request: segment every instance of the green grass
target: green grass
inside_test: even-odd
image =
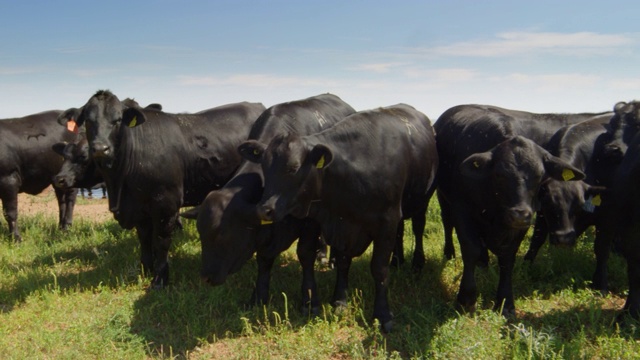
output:
[[[595,266],[590,233],[574,249],[543,248],[532,267],[521,260],[529,243],[525,239],[514,273],[514,288],[518,317],[507,320],[491,310],[499,277],[495,257],[487,269],[479,269],[476,274],[480,293],[477,313],[460,315],[453,308],[462,269],[461,258],[446,262],[443,257],[442,231],[437,204],[434,200],[429,211],[425,240],[427,263],[421,274],[413,274],[408,264],[392,272],[389,297],[395,320],[394,332],[382,335],[372,320],[373,285],[369,270],[370,251],[354,261],[350,276],[351,290],[349,307],[338,312],[329,305],[335,275],[332,270],[322,269],[316,272],[324,309],[319,317],[311,319],[299,313],[300,268],[293,248],[278,259],[273,272],[271,304],[265,307],[245,308],[254,284],[256,266],[253,260],[221,286],[210,287],[199,280],[199,243],[194,223],[185,221],[185,230],[176,234],[171,253],[171,286],[162,290],[147,290],[149,279],[139,277],[138,243],[135,232],[122,230],[114,221],[99,223],[76,221],[71,232],[59,232],[55,218],[21,217],[22,244],[14,244],[8,238],[5,223],[0,229],[0,359],[48,358],[99,359],[184,358],[197,359],[363,359],[380,358],[491,359],[563,359],[634,358],[640,354],[640,329],[634,321],[621,328],[613,321],[623,304],[627,287],[624,260],[612,255],[609,266],[611,295],[603,296],[589,289],[589,281]],[[408,232],[405,238],[408,260],[412,253],[414,238]]]

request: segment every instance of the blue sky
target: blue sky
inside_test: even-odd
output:
[[[330,91],[360,110],[404,102],[414,106],[435,120],[446,108],[465,103],[481,103],[537,112],[578,112],[611,110],[616,102],[640,98],[640,4],[636,1],[490,1],[451,0],[447,1],[281,1],[188,1],[28,1],[0,0],[0,118],[24,115],[40,111],[82,106],[98,89],[110,89],[121,98],[133,97],[142,104],[159,101],[167,112],[194,112],[226,103],[244,101],[262,102],[267,106]]]

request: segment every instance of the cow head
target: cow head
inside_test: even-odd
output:
[[[559,158],[554,156],[530,140],[520,136],[516,136],[502,142],[488,152],[472,154],[461,163],[460,170],[463,175],[487,183],[492,192],[491,204],[484,204],[488,207],[492,206],[497,208],[499,220],[512,229],[525,229],[530,226],[534,215],[536,197],[541,184],[547,177],[563,181],[584,179],[584,175],[581,171]],[[483,201],[488,201],[485,197]]]
[[[611,118],[609,124],[609,132],[611,137],[608,144],[605,145],[605,155],[609,158],[618,163],[621,161],[623,156],[626,151],[628,145],[640,129],[640,102],[636,101],[629,102],[631,103],[619,102],[614,106],[614,114]]]
[[[142,124],[145,120],[144,116],[138,116],[139,110],[139,106],[132,100],[126,100],[122,102],[111,92],[101,90],[94,94],[82,108],[78,109],[73,108],[65,111],[57,120],[71,130],[75,126],[85,126],[86,134],[89,145],[89,150],[90,156],[101,164],[109,168],[114,159],[116,143],[115,138],[121,125],[132,127]]]
[[[255,210],[255,205],[238,207],[233,204],[234,200],[233,194],[225,189],[209,192],[203,203],[198,207],[197,222],[198,231],[200,235],[202,264],[201,275],[206,282],[212,285],[221,285],[228,276],[236,272],[252,257],[256,250],[256,244],[260,223]],[[233,208],[231,211],[228,210],[230,203]]]
[[[64,160],[60,170],[54,177],[53,182],[54,186],[61,188],[86,187],[90,187],[103,180],[97,178],[96,171],[93,161],[89,158],[89,147],[87,139],[83,137],[76,143],[58,143],[53,145],[53,150],[62,156]]]
[[[585,216],[589,213],[594,213],[601,205],[602,197],[606,195],[607,189],[599,186],[592,186],[582,181],[571,181],[567,182],[563,181],[550,180],[544,182],[540,188],[539,197],[540,203],[548,229],[550,242],[554,245],[565,245],[570,246],[574,245],[577,238],[578,232],[576,228],[577,221],[581,216]]]
[[[333,153],[327,146],[320,144],[313,146],[307,144],[300,136],[293,134],[275,136],[268,146],[252,140],[246,142],[240,145],[239,150],[243,157],[249,161],[261,163],[265,180],[265,184],[263,196],[258,208],[259,216],[266,221],[280,221],[288,214],[301,218],[307,217],[312,201],[320,198],[320,181],[321,171],[331,165],[333,158]]]

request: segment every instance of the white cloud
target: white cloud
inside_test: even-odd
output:
[[[306,86],[334,86],[336,82],[330,79],[307,77],[282,76],[263,74],[237,74],[239,75],[225,76],[178,76],[179,84],[186,86],[225,86],[260,87]]]
[[[485,41],[473,41],[461,42],[432,49],[435,54],[451,56],[480,57],[491,57],[510,56],[544,52],[550,52],[564,54],[582,55],[603,54],[613,49],[631,45],[637,43],[637,35],[625,34],[602,34],[590,32],[565,33],[543,32],[504,32],[496,35],[496,39]]]

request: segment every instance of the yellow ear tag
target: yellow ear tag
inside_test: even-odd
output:
[[[595,195],[591,201],[591,203],[595,206],[600,206],[602,201],[602,200],[599,194],[597,195]]]
[[[322,169],[324,166],[325,161],[324,154],[318,161],[316,165],[317,170],[318,169]]]
[[[480,164],[476,161],[474,161],[473,164],[475,168],[479,168],[480,166]]]
[[[266,225],[274,223],[272,222],[274,221],[261,220],[261,225]]]
[[[572,170],[568,169],[564,169],[562,173],[562,179],[563,177],[564,181],[568,181],[574,178],[575,176],[575,175]]]
[[[137,116],[134,116],[130,123],[129,122],[129,127],[131,128],[136,126],[137,122]]]

